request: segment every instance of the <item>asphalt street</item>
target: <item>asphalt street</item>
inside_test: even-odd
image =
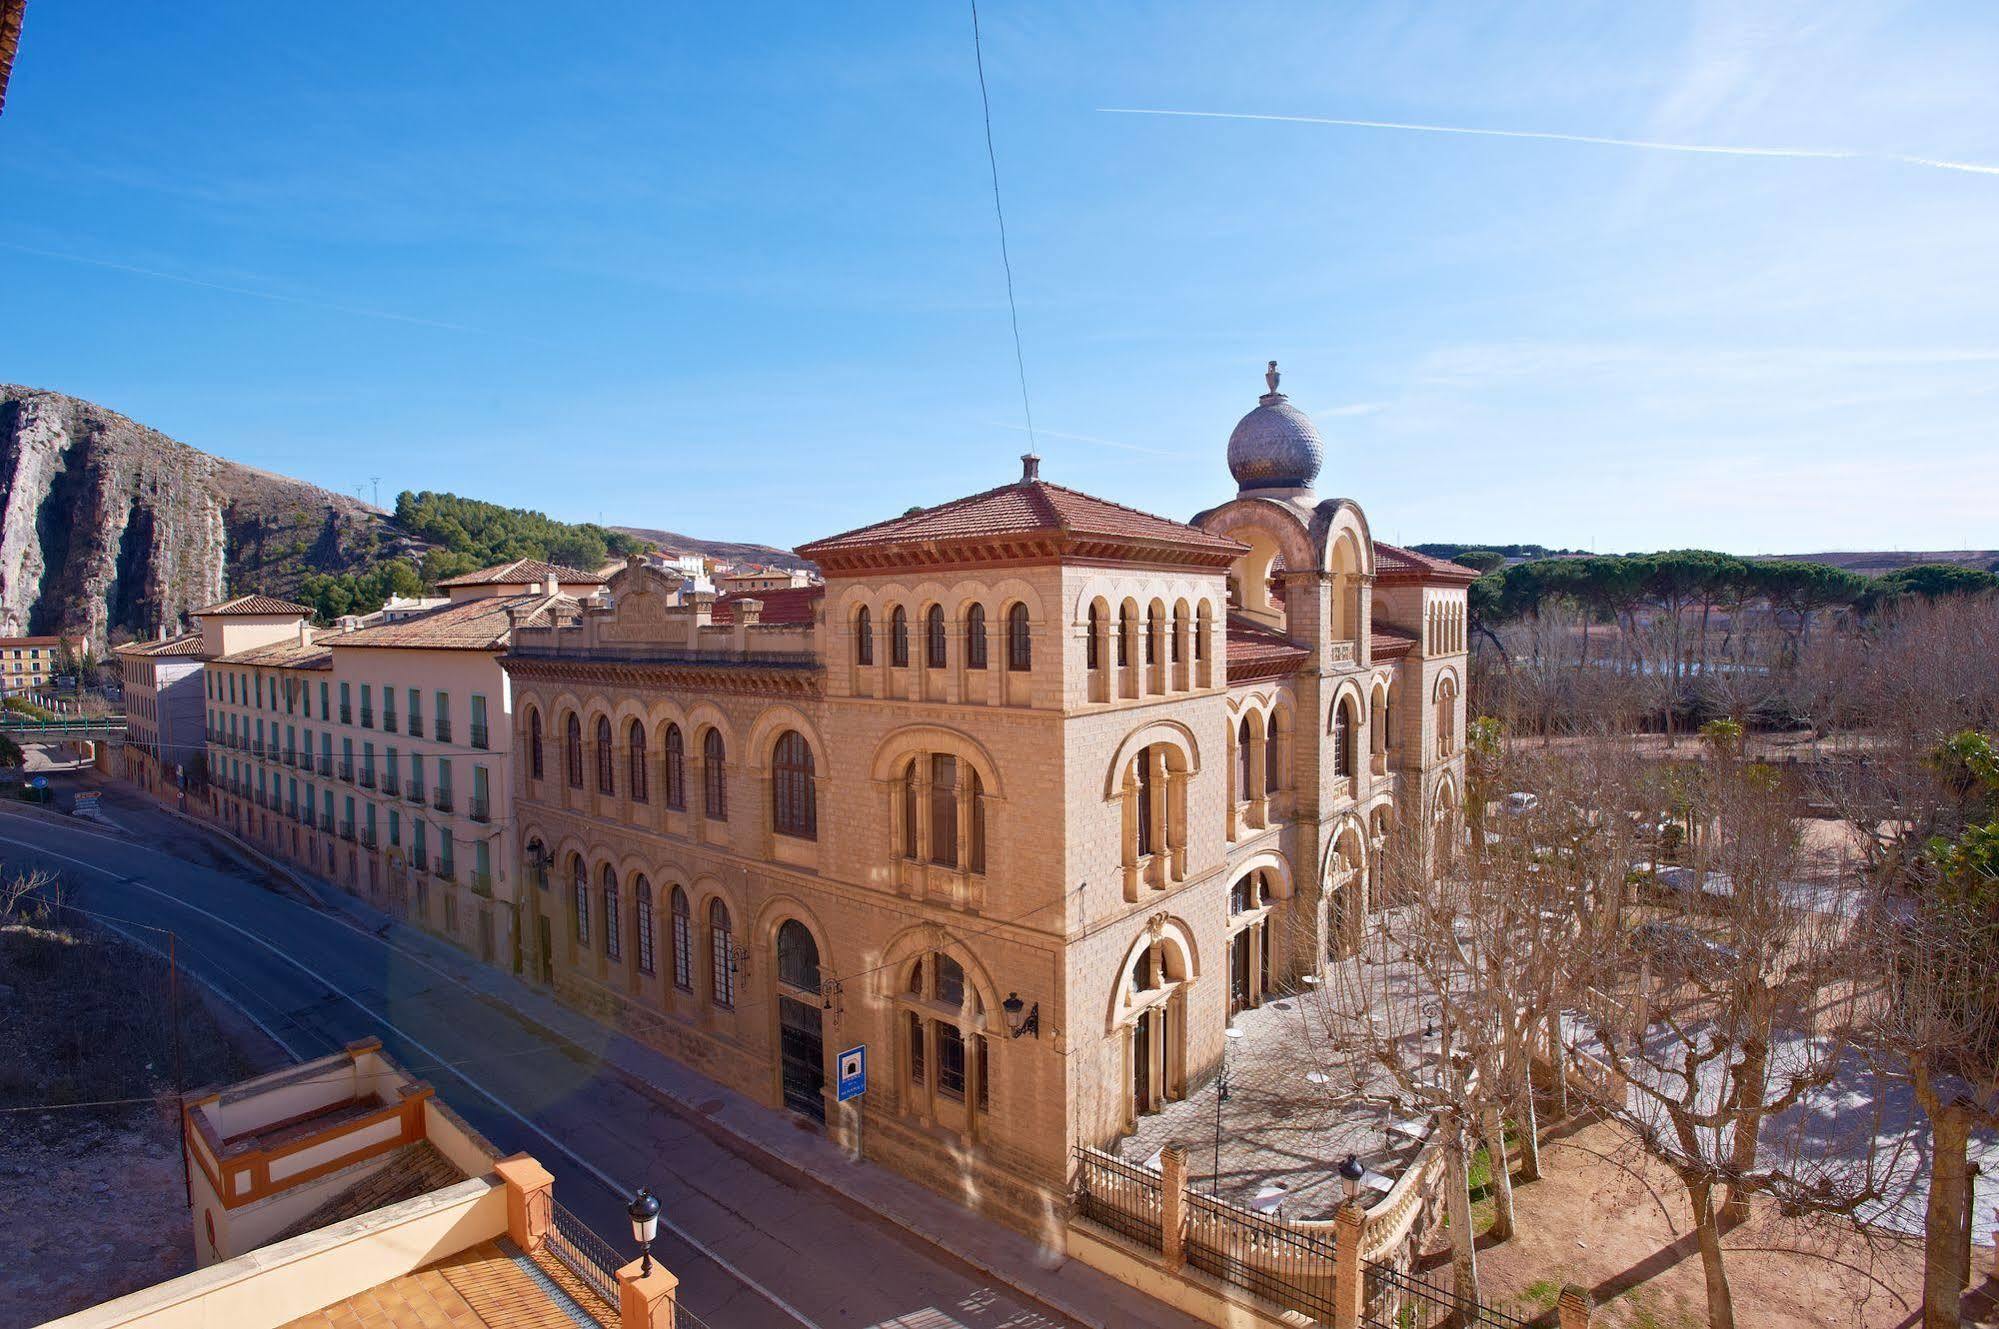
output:
[[[315,1058],[370,1034],[504,1152],[529,1151],[555,1174],[557,1198],[620,1252],[634,1251],[622,1207],[635,1186],[648,1184],[661,1199],[663,1223],[653,1254],[681,1277],[682,1305],[713,1329],[884,1326],[893,1329],[1023,1329],[1076,1323],[1026,1301],[825,1190],[782,1181],[726,1148],[615,1071],[415,957],[334,914],[279,893],[197,841],[195,832],[135,839],[12,809],[0,809],[0,872],[40,866],[58,875],[67,901],[108,916],[136,936],[146,927],[173,931],[180,964],[236,1003],[296,1058]]]

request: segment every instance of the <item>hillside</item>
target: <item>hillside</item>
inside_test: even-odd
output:
[[[148,634],[230,591],[292,595],[310,572],[345,572],[416,550],[383,514],[362,502],[298,481],[211,456],[103,407],[58,393],[0,384],[0,628],[39,633],[85,633],[98,645]]]
[[[1823,564],[1862,575],[1877,576],[1904,568],[1933,565],[1955,565],[1973,569],[1999,571],[1999,550],[1910,551],[1845,551],[1756,555],[1750,557]],[[1469,551],[1491,551],[1503,555],[1508,563],[1553,557],[1584,556],[1594,551],[1552,548],[1536,544],[1514,544],[1431,542],[1411,546],[1418,552],[1451,560]]]
[[[669,531],[628,526],[614,526],[609,529],[652,544],[669,553],[692,553],[729,562],[760,564],[778,568],[813,570],[817,565],[787,550],[761,544],[705,540]]]

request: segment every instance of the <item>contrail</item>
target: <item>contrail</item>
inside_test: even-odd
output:
[[[1911,165],[1973,173],[1999,175],[1999,166],[1952,161],[1897,154],[1876,154],[1844,150],[1700,144],[1539,131],[1503,129],[1326,117],[1141,108],[1097,108],[1101,113],[1293,123],[1411,132],[1564,142],[1668,152],[1754,157],[1831,160],[1882,160]]]
[[[180,284],[274,302],[291,304],[353,316],[371,318],[460,332],[477,334],[480,330],[460,324],[372,309],[348,306],[251,288],[222,284],[108,260],[37,248],[0,239],[0,248],[41,257],[82,264],[173,282]]]

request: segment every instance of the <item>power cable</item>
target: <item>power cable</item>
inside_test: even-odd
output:
[[[1014,345],[1024,413],[1031,449],[1036,448],[1036,438],[1029,397],[1010,260],[993,137],[989,98],[983,65],[982,48],[976,0],[970,0],[972,27],[986,143]]]

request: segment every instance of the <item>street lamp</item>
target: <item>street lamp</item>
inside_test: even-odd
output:
[[[1365,1172],[1355,1153],[1349,1153],[1339,1166],[1338,1170],[1346,1201],[1351,1204],[1357,1199]]]
[[[641,1186],[627,1208],[634,1238],[640,1244],[642,1255],[641,1278],[651,1274],[650,1255],[650,1246],[656,1234],[660,1204],[647,1187]]]
[[[1038,1020],[1039,1012],[1038,1000],[1029,1008],[1016,992],[1009,992],[1002,1005],[1011,1036],[1014,1040],[1031,1032],[1038,1040],[1039,1034]]]

